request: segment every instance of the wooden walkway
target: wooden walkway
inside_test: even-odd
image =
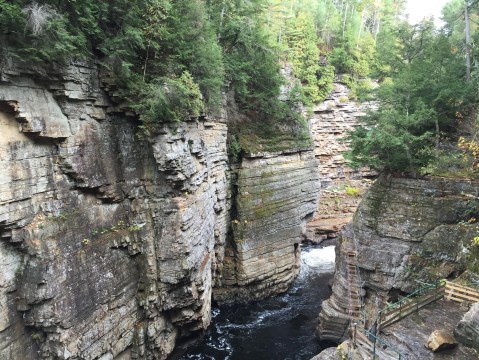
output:
[[[479,292],[474,289],[457,284],[452,282],[446,281],[445,290],[445,299],[461,303],[466,302],[472,303],[479,302]]]
[[[425,306],[443,298],[460,303],[465,302],[479,302],[479,291],[448,281],[442,280],[435,284],[427,284],[409,295],[390,305],[381,310],[369,329],[365,327],[365,318],[363,312],[364,301],[362,295],[363,289],[357,261],[357,252],[349,249],[346,253],[346,260],[347,278],[349,286],[349,302],[350,338],[353,348],[359,347],[370,355],[372,360],[376,359],[387,360],[392,359],[407,360],[406,356],[389,344],[379,336],[383,329],[418,311]]]
[[[407,316],[416,312],[420,309],[429,304],[443,298],[445,293],[445,284],[437,284],[437,286],[427,286],[417,290],[407,297],[404,298],[395,303],[388,306],[379,312],[377,319],[374,324],[376,327],[376,333],[379,334],[381,330],[391,325]]]

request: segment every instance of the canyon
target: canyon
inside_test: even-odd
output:
[[[210,325],[212,304],[245,304],[287,291],[300,270],[300,242],[318,243],[338,237],[336,270],[330,299],[323,303],[317,332],[321,339],[343,341],[347,332],[348,314],[345,252],[354,246],[358,252],[358,264],[364,283],[363,294],[370,317],[388,301],[417,288],[417,282],[456,276],[471,268],[468,240],[475,234],[476,226],[468,221],[475,208],[477,182],[467,180],[417,179],[381,176],[367,192],[377,174],[369,169],[350,170],[342,153],[347,149],[344,134],[356,126],[358,118],[375,104],[360,105],[349,99],[349,90],[339,81],[326,101],[314,107],[309,122],[313,145],[276,152],[244,153],[239,161],[228,156],[227,142],[230,118],[227,108],[215,117],[199,116],[180,123],[164,122],[149,139],[141,133],[136,115],[123,105],[108,75],[91,63],[78,63],[66,68],[5,70],[0,77],[0,325],[0,359],[167,359],[177,344],[194,339]],[[457,336],[468,346],[477,347],[477,305],[457,329]]]
[[[359,117],[364,116],[368,110],[373,110],[378,106],[373,101],[360,103],[350,98],[350,89],[344,84],[336,82],[331,93],[325,101],[315,105],[309,121],[314,147],[314,153],[319,162],[318,168],[321,184],[320,203],[319,210],[314,219],[307,223],[306,240],[313,243],[320,243],[327,239],[335,239],[339,234],[341,229],[351,220],[361,200],[362,196],[370,186],[372,181],[377,175],[375,171],[366,167],[355,169],[349,167],[343,153],[349,149],[347,143],[344,139],[348,132],[353,130],[358,124]]]
[[[300,247],[306,221],[317,211],[319,187],[318,162],[310,148],[272,154],[246,154],[233,170],[227,153],[227,112],[213,119],[204,116],[179,123],[165,123],[149,140],[141,136],[135,116],[119,102],[114,84],[93,64],[79,63],[64,69],[9,69],[2,72],[0,110],[0,159],[2,170],[0,177],[0,359],[166,359],[176,343],[202,332],[211,322],[211,303],[249,302],[285,291],[299,271]]]

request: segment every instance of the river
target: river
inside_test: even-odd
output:
[[[265,300],[251,304],[240,306],[225,306],[213,309],[213,319],[211,325],[200,342],[190,348],[178,359],[185,360],[308,360],[326,347],[335,346],[331,343],[319,342],[315,337],[314,333],[322,301],[329,297],[331,292],[328,285],[333,276],[335,255],[334,246],[321,247],[317,246],[303,246],[302,251],[302,261],[300,274],[287,293]]]

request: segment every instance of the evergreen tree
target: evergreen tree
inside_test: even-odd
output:
[[[451,52],[450,38],[435,31],[432,21],[426,21],[414,26],[404,23],[397,29],[396,37],[401,45],[397,47],[397,56],[390,57],[390,68],[395,70],[383,82],[378,90],[379,109],[363,119],[363,124],[349,135],[352,149],[347,155],[355,166],[368,165],[380,170],[418,173],[428,165],[438,156],[441,144],[455,137],[456,114],[462,112],[475,100],[471,86],[464,82],[465,68],[461,59]]]
[[[307,103],[322,101],[332,90],[332,84],[334,76],[334,71],[332,67],[324,64],[320,67],[320,52],[317,44],[318,40],[314,27],[312,17],[304,12],[299,12],[292,22],[289,33],[287,34],[288,44],[290,49],[288,59],[293,66],[294,74],[302,83],[302,89]]]

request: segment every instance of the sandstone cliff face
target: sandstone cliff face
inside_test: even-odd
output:
[[[366,168],[354,170],[347,166],[347,162],[343,155],[348,149],[348,145],[344,140],[347,132],[354,129],[358,124],[359,117],[366,114],[367,109],[374,107],[374,103],[365,103],[361,104],[349,99],[350,90],[342,83],[335,83],[333,91],[328,98],[314,108],[314,112],[310,119],[310,127],[314,142],[314,153],[319,162],[318,170],[320,174],[321,190],[321,196],[319,204],[319,210],[314,220],[308,224],[308,241],[319,242],[325,239],[336,237],[343,226],[350,221],[364,193],[370,185],[369,178],[377,176],[375,172]]]
[[[337,341],[345,337],[348,309],[348,288],[345,252],[355,248],[358,252],[358,264],[364,285],[366,306],[365,312],[366,318],[374,319],[378,310],[384,306],[386,301],[394,300],[400,292],[410,292],[421,286],[417,281],[433,282],[439,279],[458,274],[466,268],[467,256],[466,248],[477,231],[475,224],[467,224],[471,209],[476,208],[478,183],[467,181],[437,178],[423,180],[380,177],[367,193],[359,207],[352,224],[347,226],[341,236],[336,265],[332,297],[323,303],[318,330],[320,338]]]
[[[316,163],[310,151],[274,156],[268,159],[245,159],[239,174],[237,210],[231,217],[232,197],[230,173],[226,148],[227,123],[223,120],[194,119],[181,124],[165,124],[156,136],[148,141],[138,139],[136,122],[113,103],[102,88],[98,71],[93,67],[78,65],[69,69],[42,75],[11,72],[2,75],[0,109],[0,322],[0,359],[164,359],[172,350],[176,341],[208,326],[214,283],[218,286],[218,301],[242,300],[261,297],[284,290],[296,272],[297,248],[305,218],[316,209],[317,187]],[[248,296],[237,296],[242,286],[247,288]]]

